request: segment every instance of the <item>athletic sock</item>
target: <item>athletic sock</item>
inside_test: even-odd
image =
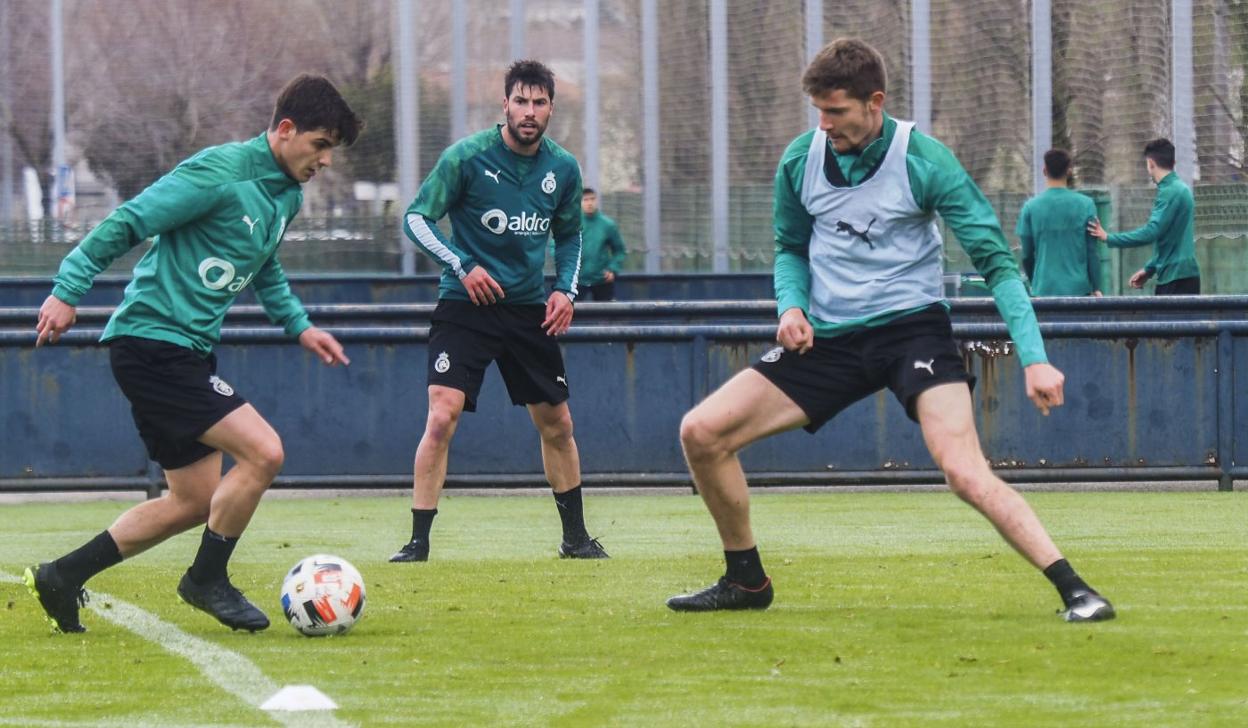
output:
[[[563,535],[563,542],[570,544],[575,544],[590,540],[584,523],[582,491],[582,487],[579,483],[576,487],[562,493],[552,491],[562,523]]]
[[[747,550],[733,551],[725,550],[724,553],[727,566],[726,576],[728,580],[748,589],[753,589],[763,586],[767,578],[761,563],[761,559],[756,546]]]
[[[438,512],[436,508],[432,509],[420,509],[412,508],[411,510],[413,523],[411,540],[414,542],[419,541],[428,545],[432,522]]]
[[[1093,591],[1083,579],[1078,576],[1067,560],[1063,558],[1056,561],[1043,570],[1044,575],[1048,578],[1058,591],[1065,605],[1069,607],[1076,592],[1087,591]]]
[[[96,574],[122,561],[122,557],[115,541],[106,529],[82,546],[54,561],[57,572],[66,583],[80,586]]]
[[[201,544],[189,572],[191,580],[197,584],[206,584],[227,578],[227,564],[240,537],[227,537],[213,531],[206,526],[201,539]]]

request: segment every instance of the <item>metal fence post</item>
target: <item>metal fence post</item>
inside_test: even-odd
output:
[[[1217,417],[1217,458],[1220,471],[1218,491],[1233,491],[1233,476],[1231,472],[1235,464],[1233,451],[1234,419],[1234,344],[1231,331],[1224,329],[1217,334],[1217,389],[1218,393],[1216,405]]]

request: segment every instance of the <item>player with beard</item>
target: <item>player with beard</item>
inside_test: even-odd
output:
[[[562,520],[563,536],[557,553],[564,558],[607,558],[605,550],[587,533],[583,515],[579,458],[568,402],[569,393],[564,364],[557,340],[570,326],[580,266],[582,181],[576,159],[544,135],[554,108],[554,74],[540,62],[524,60],[513,63],[505,75],[503,107],[505,123],[469,136],[447,148],[405,214],[404,233],[442,266],[439,301],[432,317],[428,348],[428,412],[425,430],[415,454],[411,540],[389,559],[393,562],[418,562],[428,560],[431,526],[448,467],[448,451],[462,411],[475,411],[484,371],[496,361],[513,404],[526,406],[540,435],[543,466]],[[543,272],[548,241],[553,235],[556,272],[554,291],[546,294]],[[448,238],[435,223],[448,215],[454,232]]]

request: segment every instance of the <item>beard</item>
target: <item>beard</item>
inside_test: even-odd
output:
[[[521,128],[509,118],[506,121],[507,128],[512,138],[523,145],[527,146],[535,144],[541,140],[546,129],[546,125],[543,125],[539,122],[532,122],[537,125],[535,130],[531,128]],[[528,135],[532,135],[530,139]]]

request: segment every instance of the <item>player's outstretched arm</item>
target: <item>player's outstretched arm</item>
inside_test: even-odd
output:
[[[46,342],[55,343],[59,340],[60,335],[70,329],[76,321],[76,307],[62,301],[54,296],[49,295],[45,300],[40,309],[36,328],[37,332],[36,348]]]
[[[1040,411],[1043,415],[1047,416],[1051,408],[1061,406],[1064,402],[1064,375],[1055,367],[1047,363],[1036,363],[1025,367],[1025,383],[1027,396]]]
[[[330,333],[313,326],[304,330],[299,336],[298,340],[301,345],[313,353],[327,365],[334,366],[341,364],[345,366],[350,364],[350,360],[346,355],[342,345]]]
[[[564,334],[570,327],[574,311],[573,305],[570,298],[563,291],[554,291],[548,299],[546,306],[546,315],[542,325],[548,335],[557,336]]]

